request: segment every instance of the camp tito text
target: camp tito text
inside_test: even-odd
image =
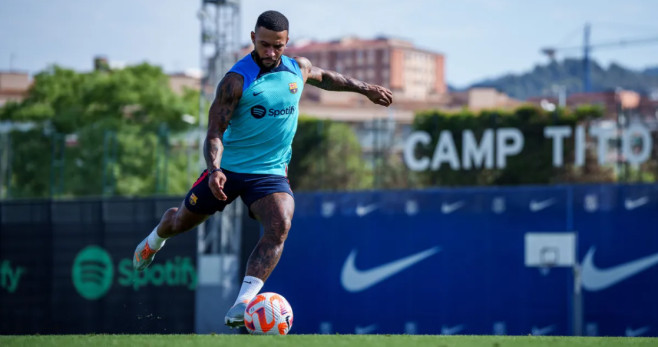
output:
[[[505,168],[508,157],[519,154],[523,149],[525,140],[522,132],[515,128],[485,129],[479,143],[471,129],[462,130],[462,141],[461,156],[458,151],[451,132],[447,130],[441,131],[432,156],[419,155],[417,149],[426,148],[432,143],[432,138],[426,131],[414,131],[405,141],[403,152],[405,164],[413,171],[438,170],[444,163],[454,170],[481,168],[489,169],[498,168]],[[585,164],[586,142],[586,130],[584,126],[577,126],[573,129],[568,126],[549,126],[544,128],[544,136],[547,141],[552,141],[552,165],[559,168],[564,165],[563,149],[566,140],[574,137],[574,165],[581,166]],[[621,146],[622,154],[626,161],[632,164],[641,164],[650,158],[652,146],[652,140],[650,130],[640,124],[633,124],[621,131]],[[595,139],[598,161],[601,166],[606,163],[607,152],[610,148],[610,140],[616,138],[617,129],[613,127],[605,127],[593,126],[587,129],[589,135]]]

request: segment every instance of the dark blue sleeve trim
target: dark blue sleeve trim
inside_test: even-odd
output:
[[[243,92],[255,81],[257,77],[259,72],[259,68],[256,64],[251,57],[251,53],[249,53],[234,65],[229,71],[242,75],[244,80],[243,85]]]

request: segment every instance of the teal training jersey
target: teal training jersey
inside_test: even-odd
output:
[[[279,66],[271,70],[263,72],[249,54],[233,66],[229,72],[236,72],[244,77],[243,93],[223,137],[224,150],[221,162],[222,168],[239,173],[270,174],[286,176],[292,150],[291,145],[297,128],[299,103],[303,88],[303,80],[301,71],[296,61],[286,56],[282,56]]]

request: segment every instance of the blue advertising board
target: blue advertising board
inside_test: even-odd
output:
[[[582,278],[584,333],[589,335],[658,336],[658,299],[654,294],[658,286],[658,225],[658,185],[584,185],[498,188],[439,189],[416,191],[379,191],[352,193],[296,193],[297,209],[281,261],[263,289],[283,294],[292,305],[295,315],[294,333],[367,333],[573,335],[574,267],[539,268],[526,266],[524,259],[525,235],[532,232],[574,232],[577,236],[576,256]]]

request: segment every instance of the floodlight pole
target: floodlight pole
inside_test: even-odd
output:
[[[591,92],[590,63],[590,48],[591,50],[590,41],[590,25],[591,24],[587,23],[584,28],[583,56],[583,91],[586,93]]]
[[[203,153],[203,149],[207,124],[207,114],[209,106],[214,99],[217,85],[223,76],[237,60],[237,55],[239,51],[240,11],[240,0],[202,0],[201,8],[197,14],[200,21],[200,62],[202,73],[199,103],[198,130],[198,140],[200,152],[199,161],[200,170],[206,169],[206,165]],[[198,229],[199,253],[219,253],[219,227],[211,228],[214,230],[206,230],[205,222]]]
[[[242,204],[237,201],[225,208],[223,212],[214,215],[197,227],[197,262],[198,278],[196,294],[196,333],[230,333],[230,329],[217,324],[217,317],[222,315],[235,298],[239,284],[238,275],[242,229],[241,222],[243,211]],[[220,80],[237,60],[240,47],[239,41],[240,23],[240,0],[201,0],[201,8],[198,13],[200,24],[200,53],[201,83],[197,134],[200,154],[199,161],[200,171],[206,168],[203,150],[207,125],[208,109],[215,97],[215,91]]]

